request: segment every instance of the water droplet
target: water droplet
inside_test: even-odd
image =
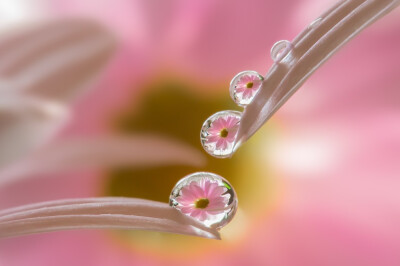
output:
[[[179,181],[178,182],[173,189],[170,196],[170,206],[174,207],[186,215],[190,216],[207,226],[218,229],[224,226],[232,220],[236,212],[238,203],[236,194],[233,188],[226,179],[213,173],[205,172],[198,172],[186,176]]]
[[[230,84],[230,93],[231,97],[234,101],[234,102],[240,106],[245,106],[250,104],[256,94],[261,87],[264,77],[255,71],[244,71],[237,74],[232,80]]]
[[[273,61],[278,62],[279,62],[289,54],[293,47],[291,43],[292,42],[290,42],[286,40],[282,40],[277,42],[276,42],[271,49],[271,57]]]
[[[206,152],[215,157],[222,158],[230,157],[233,152],[234,145],[241,117],[241,112],[235,111],[222,111],[216,113],[208,118],[204,123],[202,127],[200,136],[202,145]]]
[[[308,29],[312,29],[317,26],[319,25],[322,20],[322,18],[318,18],[316,19],[309,24]]]

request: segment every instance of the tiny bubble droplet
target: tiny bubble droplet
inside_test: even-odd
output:
[[[280,62],[282,59],[286,57],[292,49],[292,43],[286,40],[282,40],[277,42],[276,42],[271,49],[271,56],[272,60],[276,62]]]
[[[230,93],[231,97],[234,101],[234,102],[240,106],[245,106],[250,104],[256,94],[261,87],[264,79],[262,75],[255,71],[244,71],[237,74],[232,80],[230,84]]]
[[[207,226],[213,228],[220,229],[231,221],[236,212],[238,203],[236,194],[233,188],[226,179],[216,174],[207,172],[198,172],[186,176],[179,181],[178,182],[173,189],[170,196],[170,205],[180,211],[184,214],[190,216]]]
[[[323,18],[318,18],[316,19],[309,24],[308,29],[312,29],[319,25],[321,23],[322,19]]]
[[[204,123],[202,127],[200,137],[202,145],[206,152],[215,157],[219,158],[223,158],[230,157],[233,152],[233,150],[240,121],[241,117],[241,112],[235,111],[222,111],[216,113],[208,118]]]

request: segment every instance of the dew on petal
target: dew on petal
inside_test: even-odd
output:
[[[279,62],[283,60],[287,55],[289,55],[293,48],[293,46],[291,42],[286,40],[283,40],[276,42],[271,49],[271,57],[273,61],[278,63]],[[291,61],[289,60],[284,60],[287,61]]]
[[[170,205],[185,214],[197,220],[207,226],[213,228],[220,229],[231,221],[236,212],[238,203],[235,191],[228,181],[222,177],[213,173],[205,172],[198,172],[189,175],[183,178],[176,184],[171,193],[170,198]]]
[[[241,113],[237,111],[222,111],[216,113],[207,119],[204,123],[202,127],[200,137],[202,145],[206,152],[215,157],[219,158],[223,158],[230,157],[233,152],[233,150],[240,121],[241,117]]]
[[[321,17],[320,17],[316,19],[309,24],[308,29],[312,29],[316,27],[321,23],[322,19]]]
[[[264,77],[255,71],[244,71],[237,74],[232,80],[230,84],[230,93],[231,97],[234,101],[234,102],[240,106],[245,106],[250,104],[256,94],[261,87]]]

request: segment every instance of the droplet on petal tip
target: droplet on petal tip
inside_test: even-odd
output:
[[[308,25],[308,29],[312,29],[316,27],[321,23],[322,19],[322,17],[320,17],[318,18],[313,21]]]
[[[170,205],[184,214],[189,216],[197,220],[207,226],[213,228],[220,229],[231,221],[236,212],[238,203],[236,194],[233,188],[226,179],[213,173],[205,172],[198,172],[189,175],[183,178],[176,184],[171,193],[170,198]]]
[[[200,137],[202,145],[206,152],[215,157],[220,158],[228,158],[233,154],[233,150],[240,121],[242,113],[237,111],[222,111],[216,113],[208,118],[204,123],[202,127]]]
[[[274,62],[279,63],[283,59],[290,53],[293,48],[293,46],[291,42],[287,40],[281,40],[277,42],[276,42],[271,49],[271,58]]]
[[[232,80],[230,84],[230,95],[234,102],[240,106],[245,106],[250,104],[256,94],[261,87],[262,83],[264,79],[262,75],[255,71],[244,71],[237,74]]]

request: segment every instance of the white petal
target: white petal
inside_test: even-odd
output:
[[[113,36],[102,27],[91,21],[79,19],[69,19],[60,21],[53,21],[8,34],[4,34],[0,39],[0,92],[23,92],[57,100],[67,101],[74,98],[80,94],[87,83],[91,81],[107,63],[114,49],[115,43]]]
[[[47,22],[41,25],[3,33],[0,37],[0,168],[7,164],[19,159],[48,140],[65,121],[67,112],[63,104],[81,94],[83,86],[94,78],[105,65],[113,51],[114,39],[107,31],[95,23],[80,19],[67,19],[69,20]]]
[[[159,165],[182,164],[186,165],[201,166],[206,162],[204,156],[200,151],[185,144],[169,139],[156,136],[134,135],[136,136],[126,137],[108,136],[78,139],[70,139],[57,142],[33,154],[23,161],[17,163],[0,172],[0,185],[32,176],[71,170],[78,170],[84,168],[97,168],[115,166],[134,166]]]
[[[220,239],[219,233],[215,230],[207,227],[195,220],[181,213],[175,209],[164,203],[147,200],[131,198],[87,198],[89,199],[61,200],[29,205],[5,210],[0,213],[0,237],[12,237],[22,235],[62,230],[81,229],[125,229],[158,231],[197,236],[209,238]]]
[[[64,123],[68,117],[68,112],[63,105],[55,102],[32,97],[27,97],[3,96],[0,100],[0,168],[1,168],[26,154],[37,147],[53,135]]]

